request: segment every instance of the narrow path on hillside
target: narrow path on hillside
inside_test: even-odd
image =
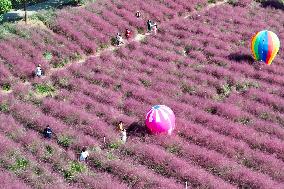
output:
[[[97,57],[101,55],[102,53],[110,51],[113,51],[124,46],[125,46],[131,42],[134,41],[140,42],[144,40],[147,36],[152,35],[152,33],[146,33],[144,34],[138,34],[133,38],[129,40],[125,40],[124,38],[124,44],[117,46],[110,45],[110,46],[104,49],[100,50],[96,53],[95,54],[83,57],[81,60],[75,62],[71,62],[68,64],[67,64],[60,68],[50,68],[48,72],[45,76],[41,77],[44,79],[46,79],[49,77],[55,72],[61,70],[67,69],[69,67],[74,64],[81,64],[85,62],[89,59],[93,57]],[[213,4],[209,4],[209,5],[200,10],[195,10],[189,13],[188,15],[184,16],[184,19],[186,19],[196,13],[200,13],[205,12],[212,8],[226,3],[228,1],[226,0],[222,1],[219,1]],[[28,81],[27,81],[22,84],[26,85],[30,85],[31,87],[31,83]],[[1,90],[2,93],[5,94],[12,92],[12,90],[8,91],[9,92]]]

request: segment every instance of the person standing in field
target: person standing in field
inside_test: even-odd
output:
[[[131,34],[130,30],[128,29],[126,29],[125,34],[126,39],[129,39]]]
[[[38,64],[37,68],[36,66],[35,74],[37,77],[41,77],[43,74],[43,72],[40,64]]]
[[[89,152],[88,152],[86,147],[83,147],[82,151],[81,151],[79,160],[82,161],[86,161],[89,156]]]
[[[119,128],[119,129],[121,136],[121,141],[124,143],[126,143],[127,136],[126,129],[124,129],[124,125],[122,121],[120,121],[118,126]]]
[[[154,22],[153,29],[155,36],[157,33],[158,27],[157,29],[157,24],[155,23]]]
[[[122,129],[121,134],[121,139],[123,143],[126,143],[127,136],[126,129]]]
[[[150,33],[152,30],[153,25],[151,20],[148,20],[147,23],[147,28]]]
[[[52,138],[52,129],[48,126],[44,129],[44,133],[43,131],[44,135],[44,137],[50,139]]]
[[[141,14],[138,10],[135,15],[138,19],[139,18],[141,17]]]
[[[116,38],[116,42],[118,47],[120,44],[123,44],[123,40],[121,35],[119,34],[121,33],[117,33]]]

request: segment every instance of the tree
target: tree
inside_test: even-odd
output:
[[[1,15],[7,12],[12,8],[12,4],[10,0],[1,0],[0,3],[0,15]]]

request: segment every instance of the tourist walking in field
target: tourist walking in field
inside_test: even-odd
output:
[[[126,129],[124,129],[124,125],[122,121],[120,121],[118,126],[119,128],[119,129],[121,136],[121,141],[124,143],[126,143],[127,136]]]
[[[40,64],[38,64],[37,68],[36,66],[35,74],[37,77],[41,77],[43,75],[43,71]]]
[[[123,39],[120,33],[117,33],[116,38],[116,42],[118,47],[120,44],[123,44]]]
[[[52,129],[48,126],[44,129],[44,133],[43,131],[44,135],[44,137],[50,139],[52,138]]]
[[[125,34],[126,39],[129,39],[131,34],[130,30],[128,29],[126,29]]]
[[[126,143],[127,136],[126,129],[122,129],[121,134],[121,139],[123,143]]]
[[[135,15],[138,19],[139,18],[141,17],[141,14],[138,10]]]
[[[155,22],[153,26],[153,31],[156,36],[157,33],[157,29],[158,31],[157,24]]]
[[[86,161],[89,156],[89,152],[88,152],[86,147],[83,147],[82,151],[81,151],[79,160],[82,161]]]
[[[151,20],[148,20],[147,22],[147,26],[148,32],[151,32],[152,30],[153,25]]]

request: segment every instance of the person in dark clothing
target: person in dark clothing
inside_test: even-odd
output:
[[[151,20],[148,20],[147,23],[147,28],[149,32],[151,32],[153,25]]]
[[[52,130],[48,125],[44,130],[44,137],[50,139],[51,139],[52,135]]]
[[[135,15],[136,15],[137,18],[140,18],[141,16],[141,14],[138,10]]]

